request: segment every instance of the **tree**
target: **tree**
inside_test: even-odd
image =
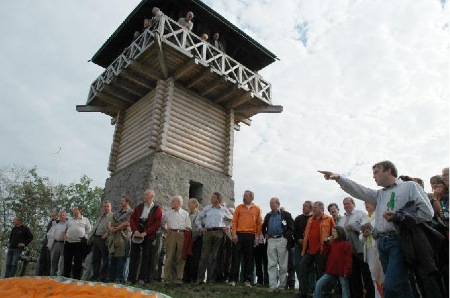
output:
[[[48,224],[50,211],[54,208],[62,209],[67,211],[69,216],[71,215],[71,206],[78,205],[82,206],[83,215],[87,217],[93,222],[100,210],[100,205],[103,194],[103,188],[90,186],[92,181],[88,176],[83,175],[78,182],[70,183],[69,185],[61,184],[54,185],[48,177],[40,176],[36,168],[28,169],[22,166],[16,166],[0,168],[0,243],[2,248],[0,252],[0,263],[4,263],[4,251],[7,247],[9,237],[14,217],[21,217],[25,225],[29,227],[34,235],[34,239],[27,249],[31,251],[33,256],[37,256],[41,245],[41,240],[45,237],[47,222]]]

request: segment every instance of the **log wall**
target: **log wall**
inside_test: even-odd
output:
[[[170,115],[164,135],[166,141],[164,151],[172,155],[193,163],[231,176],[228,170],[229,134],[227,130],[229,118],[223,108],[208,101],[196,94],[173,82],[173,80],[169,78],[168,83],[169,96],[168,101],[170,105]]]
[[[113,141],[113,146],[117,148],[116,159],[116,164],[115,171],[119,171],[123,169],[142,158],[151,154],[156,146],[157,140],[157,133],[152,133],[155,123],[158,120],[156,116],[158,109],[158,102],[157,98],[161,96],[161,91],[156,88],[150,92],[129,108],[124,113],[122,128],[121,133],[121,137],[118,144],[114,144],[116,140]]]
[[[232,175],[232,166],[234,123],[234,110],[225,111],[223,107],[206,100],[199,95],[175,83],[173,79],[169,77],[166,81],[158,80],[157,87],[125,111],[120,113],[117,120],[108,169],[112,172],[120,171],[137,161],[157,151],[165,152],[181,159],[230,176]]]

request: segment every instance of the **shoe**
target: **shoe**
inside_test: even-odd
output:
[[[231,287],[232,285],[233,287],[236,286],[236,282],[235,281],[232,281],[229,283]]]
[[[286,292],[285,291],[285,288],[283,287],[279,287],[278,289],[277,287],[277,292],[282,293]]]
[[[277,288],[269,288],[268,291],[269,293],[273,293],[277,292]]]
[[[252,286],[250,282],[246,281],[244,284],[245,287],[250,287],[251,289]]]
[[[138,285],[143,286],[145,286],[145,284],[144,280],[139,280],[138,283]]]

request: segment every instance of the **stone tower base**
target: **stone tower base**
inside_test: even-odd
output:
[[[111,201],[116,209],[119,201],[122,196],[126,196],[132,199],[132,206],[136,205],[143,200],[143,193],[146,189],[151,188],[155,190],[155,202],[166,207],[170,205],[170,198],[174,195],[181,195],[184,201],[184,208],[187,208],[187,200],[192,197],[197,198],[202,206],[209,204],[212,193],[217,191],[221,193],[229,206],[234,204],[234,182],[230,177],[224,174],[216,172],[161,152],[157,152],[140,160],[124,169],[115,173],[109,178],[106,181],[104,198]]]

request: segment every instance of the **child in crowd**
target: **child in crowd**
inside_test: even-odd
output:
[[[327,259],[325,274],[317,281],[314,293],[314,298],[319,298],[323,297],[322,288],[331,281],[338,279],[340,283],[342,291],[342,298],[350,298],[350,293],[348,276],[350,276],[352,264],[352,252],[350,243],[346,239],[346,234],[344,229],[339,226],[332,227],[332,236],[326,239],[324,245],[324,249],[322,253]]]

